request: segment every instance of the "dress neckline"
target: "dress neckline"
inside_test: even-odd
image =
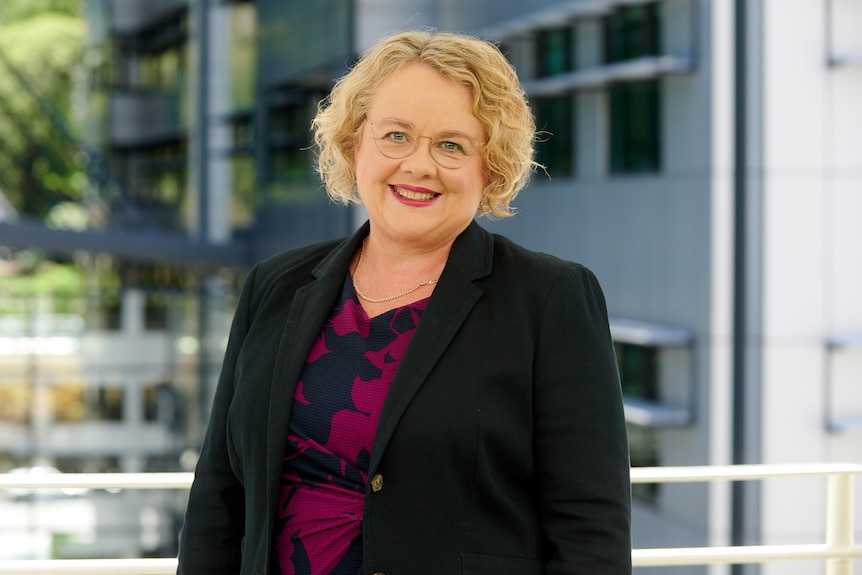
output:
[[[407,308],[413,308],[417,307],[424,309],[431,295],[390,309],[373,316],[370,316],[363,306],[352,284],[350,273],[348,273],[345,281],[345,285],[344,289],[348,292],[349,296],[348,300],[353,302],[358,309],[357,313],[361,313],[361,317],[369,322],[385,316],[388,314],[392,315]]]

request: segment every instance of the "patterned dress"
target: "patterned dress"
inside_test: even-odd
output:
[[[348,275],[338,302],[309,353],[294,396],[278,500],[278,520],[274,536],[274,566],[281,575],[356,575],[362,573],[362,522],[364,495],[373,442],[379,417],[390,383],[427,304],[427,298],[370,318],[361,307]]]

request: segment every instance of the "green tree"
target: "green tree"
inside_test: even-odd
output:
[[[40,14],[49,13],[63,14],[78,17],[80,10],[80,0],[4,0],[0,5],[0,24],[7,23],[16,20],[27,19]]]
[[[38,219],[45,219],[55,207],[81,201],[88,184],[84,169],[87,158],[80,148],[80,120],[73,111],[83,71],[82,66],[86,28],[80,14],[80,0],[1,0],[0,5],[0,195],[5,196],[6,203],[23,216]]]
[[[34,297],[49,296],[52,306],[51,312],[69,314],[83,312],[84,274],[80,268],[72,264],[45,260],[41,254],[23,251],[18,253],[15,262],[9,262],[0,269],[0,316],[7,314],[25,315],[33,311],[30,306]],[[21,269],[30,267],[33,269]]]

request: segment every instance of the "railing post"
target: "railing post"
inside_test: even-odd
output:
[[[848,473],[830,474],[827,480],[827,500],[826,539],[827,547],[833,551],[843,551],[851,549],[853,542],[854,491],[853,486],[853,474]],[[835,558],[827,560],[827,566],[826,575],[852,575],[853,563],[852,558]]]

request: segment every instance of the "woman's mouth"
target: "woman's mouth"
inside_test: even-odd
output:
[[[390,188],[395,194],[402,198],[415,201],[425,201],[432,200],[440,194],[424,189],[391,185]]]

